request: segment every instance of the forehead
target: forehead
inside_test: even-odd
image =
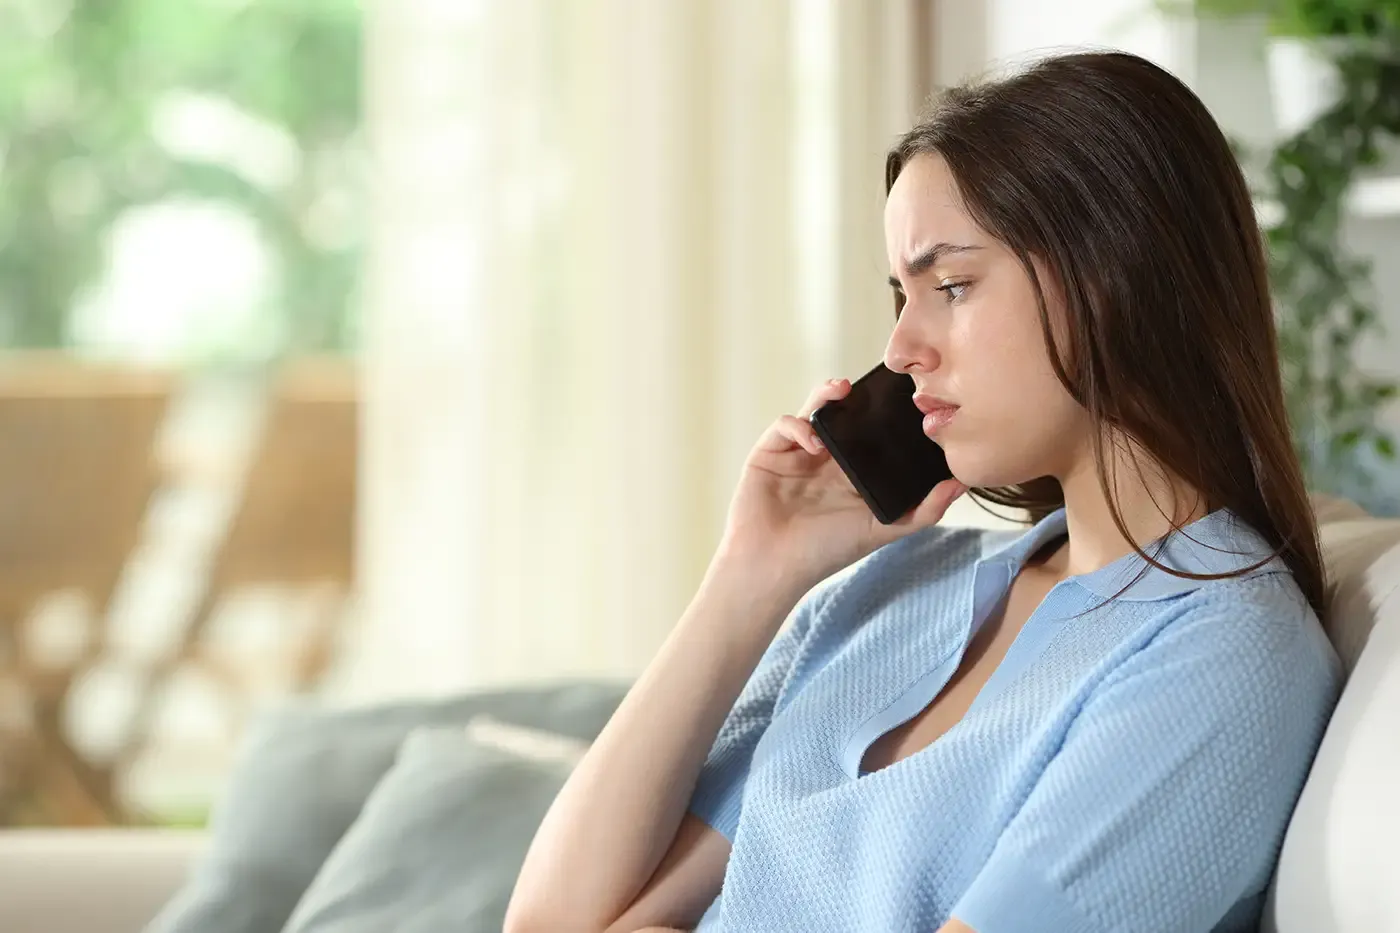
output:
[[[956,184],[941,155],[922,153],[912,158],[904,167],[891,189],[885,206],[884,225],[887,250],[892,261],[909,258],[937,242],[980,243],[986,240],[961,205]]]

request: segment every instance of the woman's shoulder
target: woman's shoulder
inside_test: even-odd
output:
[[[891,600],[935,596],[946,586],[962,586],[966,574],[995,541],[985,536],[1000,534],[977,528],[935,526],[921,530],[882,547],[820,583],[808,597],[813,603],[811,610],[818,616],[835,614],[844,617],[868,614]]]
[[[1289,571],[1274,571],[1210,581],[1179,600],[1145,648],[1160,663],[1168,655],[1177,660],[1198,659],[1198,663],[1229,668],[1236,680],[1253,679],[1270,690],[1279,682],[1311,680],[1326,691],[1336,686],[1341,676],[1340,663],[1319,619]]]
[[[1265,638],[1283,643],[1309,640],[1309,635],[1323,635],[1321,623],[1292,574],[1285,569],[1270,569],[1265,571],[1207,581],[1186,596],[1174,621],[1181,627],[1210,628],[1223,637],[1250,639]]]
[[[1000,534],[978,528],[935,525],[916,532],[882,547],[849,567],[843,572],[848,580],[869,584],[875,581],[912,583],[915,578],[944,575],[948,571],[970,566],[982,555],[987,536]]]

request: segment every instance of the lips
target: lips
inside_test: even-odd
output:
[[[928,414],[946,408],[957,409],[957,405],[945,399],[922,393],[913,396],[914,405],[924,414]]]
[[[955,416],[958,409],[954,406],[947,406],[926,414],[923,419],[922,426],[923,432],[931,437],[946,426]]]
[[[916,406],[924,415],[922,427],[925,434],[931,436],[946,426],[953,418],[960,407],[937,397],[921,394],[917,394],[913,399]]]

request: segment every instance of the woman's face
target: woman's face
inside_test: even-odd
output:
[[[954,475],[968,486],[1005,486],[1051,475],[1063,479],[1086,452],[1089,427],[1087,412],[1074,401],[1052,372],[1031,280],[1012,251],[982,231],[962,209],[954,180],[940,156],[921,153],[906,164],[890,192],[885,211],[885,232],[890,272],[907,299],[885,350],[885,366],[912,375],[918,392],[959,406],[952,418],[932,433],[944,450]],[[1053,324],[1063,312],[1054,286],[1044,267],[1036,264]]]

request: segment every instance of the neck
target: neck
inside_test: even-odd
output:
[[[1113,465],[1117,482],[1114,495],[1129,538],[1125,538],[1115,521],[1092,457],[1088,457],[1058,478],[1064,493],[1068,540],[1050,559],[1066,577],[1091,573],[1131,553],[1134,543],[1141,548],[1166,535],[1174,526],[1184,526],[1208,514],[1204,497],[1188,485],[1148,466],[1144,458],[1141,478],[1130,458]]]

